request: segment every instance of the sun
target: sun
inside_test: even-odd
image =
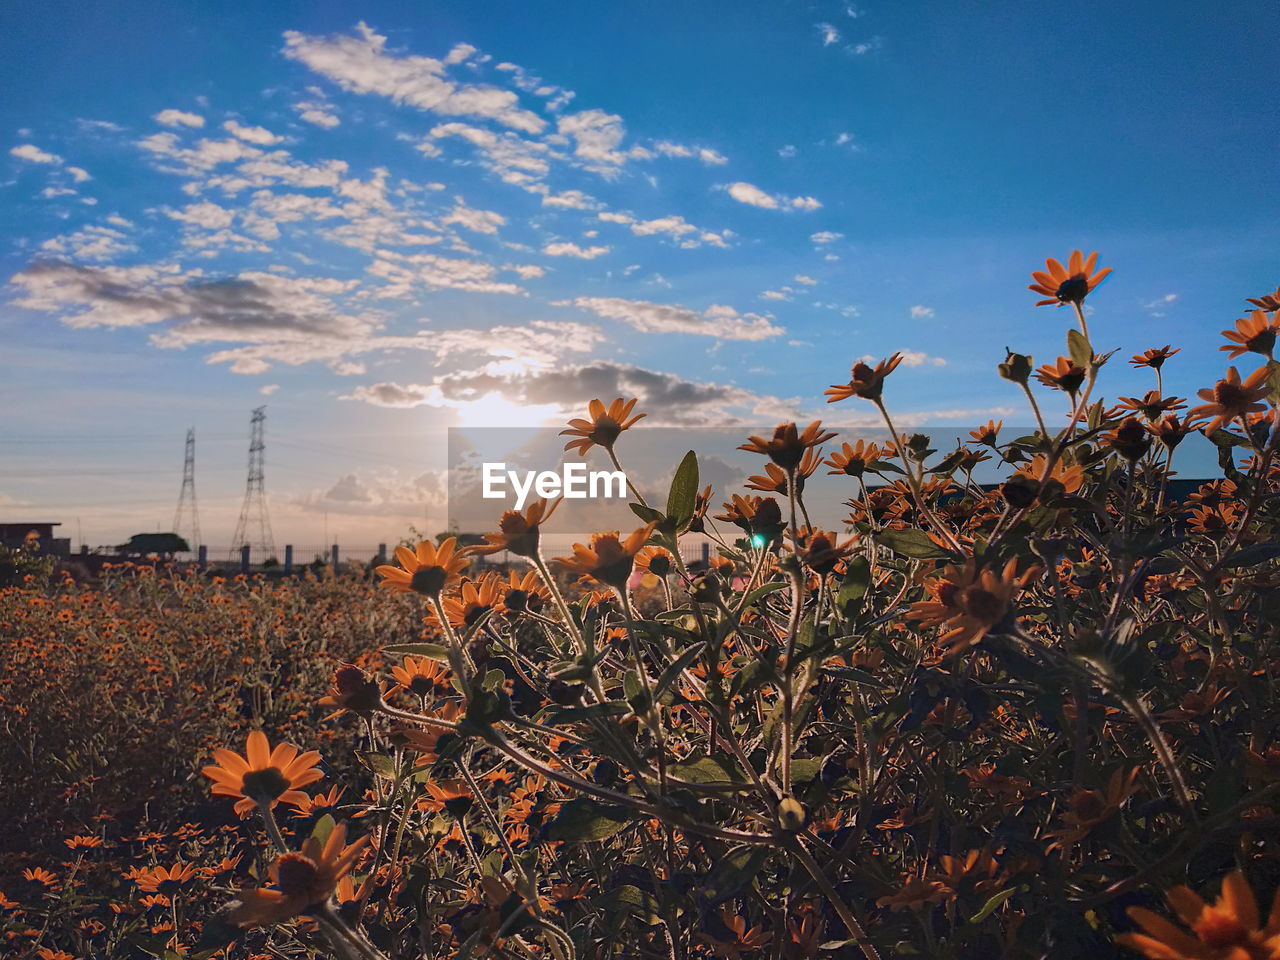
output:
[[[459,426],[467,428],[496,427],[532,428],[546,425],[548,421],[555,421],[563,417],[562,409],[556,404],[521,404],[494,393],[488,393],[474,400],[458,402],[456,408]]]

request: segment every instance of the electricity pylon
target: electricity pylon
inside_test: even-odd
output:
[[[173,524],[173,531],[185,539],[191,552],[198,551],[201,542],[199,521],[194,480],[194,461],[195,441],[194,428],[189,428],[186,435],[182,486]]]
[[[248,473],[245,497],[232,543],[231,556],[233,560],[244,545],[248,545],[252,553],[258,553],[262,559],[275,556],[275,545],[267,510],[264,476],[265,443],[264,438],[265,406],[254,409],[251,419],[251,441],[249,450]]]

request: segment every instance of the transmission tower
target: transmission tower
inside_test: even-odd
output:
[[[248,473],[245,497],[233,539],[231,552],[233,560],[243,546],[247,545],[264,559],[275,555],[275,546],[267,510],[264,477],[264,462],[265,444],[264,440],[265,406],[254,409],[251,419],[251,441],[249,450]]]
[[[182,486],[173,524],[173,531],[186,540],[191,551],[197,551],[201,542],[198,512],[194,482],[194,463],[195,441],[194,428],[189,428],[186,435]]]

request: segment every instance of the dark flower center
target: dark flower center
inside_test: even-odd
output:
[[[433,597],[438,595],[445,585],[447,574],[444,568],[437,566],[421,567],[413,573],[410,583],[411,589],[421,594]]]
[[[997,622],[1003,617],[1006,608],[1003,600],[994,593],[979,587],[971,587],[965,592],[964,604],[966,612],[971,616],[985,624],[993,624]]]
[[[1083,274],[1078,274],[1067,279],[1059,286],[1056,296],[1060,301],[1076,303],[1083,302],[1090,290],[1087,277]]]
[[[299,853],[292,852],[283,855],[277,863],[277,883],[282,893],[291,897],[303,896],[310,893],[319,875],[317,864],[311,859]]]
[[[276,767],[269,767],[263,770],[251,771],[244,774],[242,782],[242,792],[251,799],[267,802],[273,801],[290,789],[291,784],[287,777]]]

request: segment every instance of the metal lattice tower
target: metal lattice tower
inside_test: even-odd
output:
[[[186,435],[182,486],[173,524],[173,531],[184,538],[192,552],[198,551],[201,542],[200,529],[194,481],[194,463],[195,441],[194,428],[189,428]]]
[[[243,546],[248,545],[251,551],[264,559],[275,556],[275,545],[267,510],[264,476],[264,461],[265,447],[264,436],[265,406],[254,409],[251,419],[251,441],[249,450],[248,473],[245,497],[233,539],[231,554],[233,559]]]

